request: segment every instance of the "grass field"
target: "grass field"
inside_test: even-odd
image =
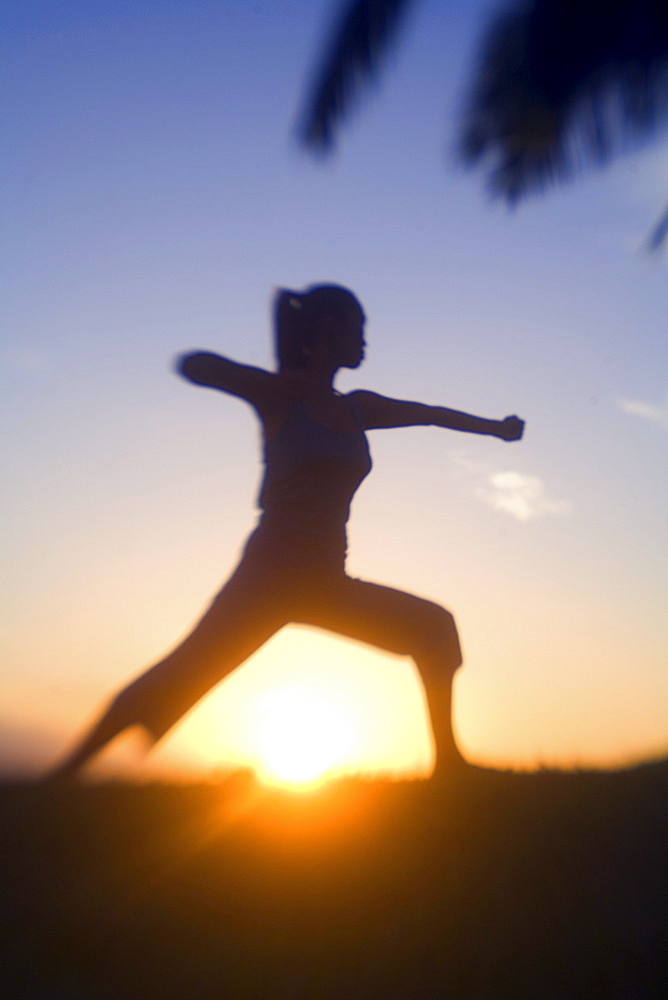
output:
[[[665,1000],[668,995],[668,760],[617,772],[540,772],[527,774],[474,770],[448,789],[425,782],[393,783],[346,780],[305,795],[265,789],[243,773],[213,785],[94,784],[68,788],[17,782],[0,786],[2,881],[1,967],[3,1000],[221,999],[228,1000],[345,1000],[358,997],[457,1000]]]

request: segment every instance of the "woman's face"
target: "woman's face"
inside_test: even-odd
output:
[[[364,358],[365,341],[364,336],[365,317],[360,307],[351,303],[350,309],[345,311],[342,315],[332,319],[329,331],[328,340],[330,356],[338,367],[357,368],[362,362]]]

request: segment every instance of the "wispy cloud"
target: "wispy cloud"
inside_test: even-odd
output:
[[[539,477],[511,471],[490,474],[488,485],[484,487],[477,487],[474,492],[479,497],[497,510],[506,512],[522,522],[550,515],[569,513],[572,509],[570,503],[554,499],[549,496],[545,486]]]
[[[461,476],[471,481],[473,495],[496,510],[506,513],[520,521],[532,520],[551,515],[565,515],[572,512],[572,504],[568,501],[556,499],[550,495],[541,477],[512,470],[500,471],[492,471],[481,463],[469,459],[465,454],[460,453],[452,456]]]
[[[665,401],[661,404],[657,405],[649,404],[644,402],[625,399],[620,399],[618,402],[619,407],[625,412],[631,415],[647,419],[658,424],[668,431],[668,392],[666,392]]]

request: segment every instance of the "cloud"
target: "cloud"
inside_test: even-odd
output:
[[[531,520],[550,515],[564,515],[572,512],[573,507],[570,502],[551,498],[541,478],[537,476],[510,470],[504,471],[492,471],[489,465],[476,459],[471,459],[466,451],[462,449],[450,453],[457,477],[472,483],[472,491],[475,496],[496,510],[506,513],[521,521]]]
[[[487,485],[474,488],[475,495],[497,510],[507,513],[521,521],[536,519],[547,515],[564,514],[570,513],[572,508],[569,502],[550,499],[543,483],[539,477],[512,471],[495,472],[488,476]]]
[[[634,401],[626,399],[620,399],[618,402],[619,407],[626,413],[653,421],[668,431],[668,391],[665,397],[665,403],[658,405],[653,405],[638,401]]]

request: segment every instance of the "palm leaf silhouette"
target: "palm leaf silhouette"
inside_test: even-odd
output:
[[[658,221],[655,225],[646,242],[646,247],[650,252],[654,252],[660,249],[668,236],[668,206]]]
[[[397,33],[405,12],[416,0],[354,0],[342,6],[339,23],[320,62],[312,88],[309,104],[301,131],[304,141],[313,148],[325,151],[333,146],[335,128],[348,114],[360,94],[376,76],[382,61]]]
[[[604,166],[619,153],[654,138],[668,122],[668,0],[512,0],[488,23],[460,125],[458,146],[465,165],[486,167],[491,191],[512,204],[528,195],[569,180],[591,165]],[[342,5],[339,23],[319,64],[300,134],[309,147],[325,152],[333,147],[335,129],[344,121],[359,96],[376,76],[406,12],[418,0],[355,0]],[[648,248],[656,250],[668,236],[668,211],[657,223],[647,242]]]
[[[620,152],[652,138],[668,120],[668,2],[662,0],[535,0],[514,3],[495,17],[486,34],[463,122],[460,146],[465,163],[488,165],[491,189],[511,203],[556,182],[566,181],[589,165],[604,165]]]

